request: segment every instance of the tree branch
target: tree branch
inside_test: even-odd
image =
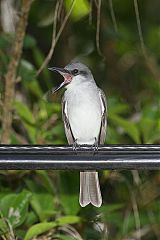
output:
[[[3,106],[2,123],[2,130],[1,143],[5,143],[8,144],[11,130],[12,122],[12,107],[15,94],[15,87],[16,81],[17,67],[19,63],[22,51],[23,43],[23,41],[25,34],[27,23],[29,11],[31,6],[32,0],[22,0],[21,12],[18,24],[17,25],[15,40],[11,51],[11,58],[9,63],[8,70],[5,76],[5,89]]]

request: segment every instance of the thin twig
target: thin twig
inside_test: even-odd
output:
[[[94,0],[96,8],[97,6],[98,8],[98,0]]]
[[[100,48],[100,22],[101,8],[101,0],[98,0],[97,11],[97,21],[96,36],[96,43],[97,51],[100,56],[102,56],[102,54]]]
[[[136,170],[131,170],[131,171],[133,178],[134,183],[138,186],[140,185],[141,181],[141,179],[138,171]]]
[[[12,49],[11,54],[11,58],[9,63],[8,70],[5,76],[5,89],[3,106],[2,123],[2,130],[1,143],[9,143],[9,138],[11,130],[12,120],[12,105],[14,100],[15,92],[16,77],[17,69],[20,59],[22,53],[23,41],[25,34],[27,23],[29,11],[31,6],[32,0],[24,0],[22,1],[21,14],[17,26],[15,40]]]
[[[75,3],[76,1],[77,0],[73,0],[70,8],[62,23],[62,24],[55,38],[55,34],[53,29],[52,40],[51,47],[48,53],[48,54],[45,59],[41,66],[37,72],[36,76],[37,74],[37,77],[48,63],[52,57],[52,56],[54,52],[55,47],[62,33],[67,22],[69,17],[70,17],[72,11]],[[55,10],[55,19],[58,17],[56,17],[57,15],[57,10]],[[58,5],[58,0],[57,3]]]
[[[136,17],[137,25],[140,41],[142,52],[146,61],[146,64],[148,68],[155,78],[155,79],[160,80],[160,74],[159,67],[156,61],[153,56],[148,55],[145,45],[143,36],[142,31],[140,18],[139,13],[138,4],[137,0],[134,0],[134,5]]]
[[[126,239],[123,240],[137,240],[137,234],[142,238],[144,238],[144,236],[148,236],[148,235],[151,231],[151,227],[147,225],[141,228],[142,229],[137,230],[128,236],[124,238]]]
[[[68,225],[60,227],[57,229],[60,231],[62,231],[66,233],[70,236],[76,239],[77,240],[83,240],[81,236],[75,228],[74,229],[71,225]]]
[[[61,15],[63,4],[63,0],[60,0],[59,3],[59,4],[58,12],[57,17],[59,21],[61,19]]]
[[[140,18],[139,13],[138,5],[137,0],[134,0],[134,5],[136,17],[138,31],[140,40],[140,44],[141,44],[142,51],[145,57],[146,57],[146,50],[143,37],[142,31]]]
[[[54,51],[55,46],[56,34],[57,25],[58,15],[59,11],[58,11],[60,3],[61,2],[57,1],[54,13],[53,27],[52,36],[52,40],[50,49],[45,59],[37,72],[37,77],[43,69],[47,64],[51,58]]]
[[[132,204],[135,221],[136,227],[137,232],[136,230],[136,239],[139,240],[141,239],[140,231],[139,231],[141,227],[140,218],[138,208],[137,203],[134,192],[132,191],[130,191]]]
[[[109,0],[109,4],[111,16],[114,28],[115,32],[118,33],[118,28],[116,19],[113,6],[113,1],[111,0]]]

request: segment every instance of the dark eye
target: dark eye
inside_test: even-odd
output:
[[[77,75],[79,71],[77,70],[79,69],[74,69],[72,72],[73,75]]]

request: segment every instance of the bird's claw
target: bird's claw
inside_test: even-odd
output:
[[[92,146],[93,151],[94,149],[94,153],[98,152],[98,142],[96,138],[95,137],[95,141],[93,145]]]
[[[77,148],[80,149],[80,146],[77,142],[77,138],[73,143],[72,147],[73,151],[77,152]]]

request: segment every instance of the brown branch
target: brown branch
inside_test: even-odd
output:
[[[54,52],[55,47],[59,39],[70,16],[76,1],[77,0],[73,0],[69,10],[68,11],[68,12],[64,19],[58,32],[56,36],[55,35],[54,25],[53,28],[52,41],[50,49],[47,56],[46,57],[44,61],[41,66],[37,72],[37,76],[38,76],[51,59]],[[54,19],[58,18],[57,17],[57,10],[55,10],[55,14]],[[52,24],[55,25],[55,22]],[[59,1],[56,3],[59,5],[58,3]]]
[[[31,6],[32,0],[22,0],[21,12],[18,24],[17,25],[15,40],[11,51],[11,58],[8,66],[8,70],[5,76],[5,89],[3,106],[2,123],[2,130],[1,143],[3,143],[8,144],[10,139],[9,140],[11,130],[12,120],[12,107],[14,99],[15,93],[16,75],[17,71],[17,67],[19,63],[22,51],[23,44],[23,40],[25,35],[25,31],[26,29],[29,11]]]

